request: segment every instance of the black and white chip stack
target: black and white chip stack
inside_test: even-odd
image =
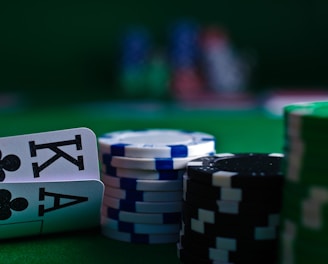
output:
[[[105,186],[105,190],[102,209],[102,234],[107,237],[125,242],[151,244],[166,243],[176,243],[179,238],[181,219],[183,188],[183,176],[185,172],[187,163],[191,160],[206,155],[212,155],[215,151],[215,138],[211,135],[200,132],[175,130],[171,129],[129,130],[108,133],[98,138],[100,159],[102,167],[102,180]]]
[[[262,263],[276,263],[278,257],[279,227],[279,215],[281,208],[283,178],[281,164],[283,158],[282,154],[252,153],[235,154],[227,153],[204,157],[190,161],[187,165],[187,171],[184,177],[184,184],[183,188],[184,194],[182,216],[182,226],[180,232],[180,239],[177,245],[177,252],[181,262],[186,263]]]

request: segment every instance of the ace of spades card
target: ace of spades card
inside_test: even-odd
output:
[[[85,128],[78,128],[1,138],[0,139],[0,238],[4,238],[67,231],[92,227],[100,225],[100,211],[104,188],[99,175],[99,165],[96,135],[89,129]]]

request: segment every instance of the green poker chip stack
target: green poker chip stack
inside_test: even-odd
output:
[[[284,108],[284,115],[285,129],[284,138],[285,142],[284,151],[285,157],[284,164],[285,178],[286,176],[283,196],[283,207],[281,213],[281,263],[291,264],[308,263],[328,263],[328,159],[326,154],[328,147],[328,102],[313,102],[309,103],[301,103],[289,105]]]

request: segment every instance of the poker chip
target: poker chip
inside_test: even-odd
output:
[[[222,237],[205,236],[191,230],[186,231],[180,234],[179,241],[181,245],[187,248],[190,246],[194,246],[196,245],[207,248],[219,248],[233,252],[237,252],[241,250],[251,251],[255,249],[258,250],[269,249],[277,250],[279,244],[277,239],[271,240],[264,240],[260,241],[254,240],[249,240],[232,238]]]
[[[193,157],[173,158],[134,158],[117,156],[113,156],[107,153],[104,153],[101,158],[102,163],[108,165],[106,164],[116,167],[131,169],[146,170],[180,170],[185,168],[188,162],[198,157],[197,156]]]
[[[313,259],[317,263],[325,263],[328,258],[326,248],[328,244],[328,179],[327,181],[328,168],[325,156],[325,150],[328,145],[327,135],[328,129],[328,102],[310,102],[308,103],[298,103],[289,105],[284,108],[284,150],[285,158],[283,166],[285,171],[285,182],[283,190],[283,194],[281,216],[281,260],[285,262],[302,263],[310,263]]]
[[[109,175],[119,177],[136,179],[153,180],[172,180],[181,179],[181,178],[185,172],[185,169],[177,170],[147,170],[129,169],[117,167],[114,167],[110,165],[106,164],[102,164],[102,172]]]
[[[262,203],[262,201],[251,203],[242,202],[226,200],[205,199],[198,195],[194,195],[193,193],[185,192],[184,195],[184,200],[188,203],[192,204],[198,207],[210,210],[221,213],[226,213],[238,215],[245,213],[246,214],[255,214],[259,212],[272,213],[279,213],[281,209],[281,202],[279,198],[277,201],[269,203]]]
[[[109,238],[120,241],[125,242],[140,244],[159,244],[172,243],[176,243],[178,239],[178,234],[174,233],[175,234],[159,234],[161,235],[155,234],[136,234],[129,232],[121,232],[104,225],[101,226],[102,234]]]
[[[99,159],[101,163],[101,179],[105,186],[102,213],[103,221],[102,225],[106,225],[103,235],[107,237],[122,240],[123,234],[125,240],[133,243],[138,240],[134,239],[135,235],[155,235],[159,233],[168,234],[175,233],[177,238],[180,230],[183,193],[183,176],[186,171],[186,166],[189,161],[204,156],[209,156],[216,152],[215,147],[215,138],[211,135],[201,132],[166,129],[152,129],[148,130],[126,130],[106,133],[99,138]],[[114,230],[115,236],[108,235]]]
[[[247,255],[242,258],[235,257],[233,253],[228,252],[224,250],[214,249],[206,251],[204,249],[196,250],[197,248],[192,252],[191,251],[193,250],[185,248],[179,243],[177,243],[177,254],[179,258],[183,263],[196,264],[225,264],[244,263],[248,263],[261,264],[266,263],[271,264],[275,264],[277,260],[276,255],[271,258],[272,252],[266,255],[266,251],[263,252],[251,253],[247,256]],[[225,261],[231,258],[236,260],[232,261]],[[208,258],[207,255],[209,255],[211,259]]]
[[[183,220],[188,221],[194,221],[191,219],[198,219],[203,222],[213,224],[220,222],[220,225],[227,226],[278,226],[279,222],[279,214],[275,213],[271,213],[265,212],[267,210],[258,209],[257,211],[253,210],[253,212],[241,212],[237,214],[227,213],[222,213],[217,210],[210,209],[206,209],[203,207],[199,207],[191,203],[183,202],[182,207],[182,214]],[[253,205],[256,206],[256,204]]]
[[[221,262],[211,260],[204,258],[199,257],[201,256],[194,255],[189,251],[184,249],[179,242],[178,244],[177,242],[177,255],[180,260],[182,263],[197,264],[218,264],[222,263],[227,264],[232,264],[234,263],[223,262],[219,261]]]
[[[135,26],[128,28],[124,33],[120,42],[121,50],[119,58],[119,68],[118,77],[119,83],[123,93],[126,97],[135,98],[139,97],[139,95],[145,93],[145,77],[147,65],[147,60],[150,54],[151,46],[151,42],[149,33],[147,29],[143,27],[139,26]]]
[[[252,153],[240,154],[233,154],[229,153],[225,154],[215,155],[192,160],[187,167],[187,172],[190,179],[215,186],[222,187],[239,188],[237,187],[253,188],[260,185],[261,187],[266,186],[276,187],[283,184],[283,179],[281,170],[282,154],[277,153],[267,154]]]
[[[196,67],[197,62],[199,53],[198,49],[199,49],[198,45],[199,25],[193,21],[187,20],[181,20],[175,22],[170,28],[169,37],[170,57],[173,70],[184,68],[192,68]]]
[[[99,137],[100,150],[113,156],[117,156],[141,158],[179,158],[204,155],[210,152],[212,152],[215,147],[215,138],[211,135],[205,133],[188,131],[164,129],[150,129],[152,130],[122,131],[107,133]]]
[[[200,54],[199,45],[199,25],[193,21],[185,21],[178,21],[171,26],[169,37],[169,51],[171,66],[171,90],[174,94],[175,97],[180,99],[185,100],[192,95],[204,93],[206,89],[202,74],[199,67]]]
[[[284,177],[282,168],[283,160],[283,155],[279,153],[220,153],[212,156],[204,156],[188,162],[185,175],[183,177],[183,194],[180,235],[177,247],[178,256],[183,263],[276,263],[278,256],[279,229]]]
[[[165,191],[177,191],[182,190],[182,186],[183,184],[181,179],[175,180],[144,180],[125,178],[120,178],[111,176],[106,174],[102,174],[102,178],[103,182],[105,185],[117,188],[121,188],[127,190],[151,191],[156,191],[160,192]]]
[[[216,261],[220,261],[226,263],[258,263],[262,261],[262,263],[266,263],[267,258],[273,263],[277,260],[277,256],[274,255],[274,249],[270,248],[259,250],[258,249],[254,250],[244,251],[240,251],[237,253],[228,250],[216,248],[212,248],[202,247],[198,245],[194,245],[184,246],[180,245],[180,255],[183,250],[188,255],[190,251],[196,257],[204,259],[208,258],[209,260]]]
[[[294,137],[306,140],[311,139],[309,140],[324,137],[324,133],[328,131],[327,124],[328,101],[324,101],[322,102],[312,102],[292,104],[285,107],[284,109],[285,131],[285,135],[293,138]]]
[[[131,212],[148,213],[162,213],[181,212],[182,207],[182,203],[181,201],[169,202],[149,202],[131,201],[123,199],[118,199],[104,195],[103,204],[106,206],[113,208]]]
[[[320,241],[304,239],[298,239],[299,235],[295,233],[282,232],[281,239],[280,243],[283,249],[282,252],[282,261],[285,261],[285,263],[310,263],[314,261],[315,263],[322,264],[326,263],[327,259],[327,250],[326,245]],[[288,222],[287,226],[291,227],[292,222]]]
[[[247,86],[248,72],[247,68],[249,67],[242,59],[233,47],[231,43],[230,38],[225,29],[219,27],[211,26],[206,28],[202,31],[200,41],[202,49],[201,55],[204,72],[209,88],[214,91],[221,94],[230,94],[243,92]]]
[[[121,199],[136,201],[154,202],[173,201],[178,201],[182,199],[182,191],[140,191],[132,189],[133,190],[127,190],[119,188],[112,187],[105,184],[105,195],[107,195],[114,198]]]
[[[247,226],[225,225],[220,225],[216,223],[209,223],[198,219],[191,218],[183,222],[185,226],[185,230],[197,232],[201,234],[211,234],[214,236],[226,237],[238,239],[249,240],[269,240],[278,239],[278,226],[261,226],[251,225]]]
[[[103,205],[102,210],[102,216],[108,218],[121,221],[128,222],[136,223],[151,224],[175,224],[180,223],[181,217],[181,213],[179,212],[167,213],[139,213],[129,212],[109,207]]]
[[[226,200],[240,202],[259,202],[259,197],[261,197],[261,202],[272,202],[277,201],[277,197],[281,197],[282,193],[282,189],[276,189],[271,186],[259,188],[240,188],[218,187],[207,184],[203,184],[189,179],[187,176],[183,178],[184,190],[188,190],[190,194],[204,198],[212,200]]]
[[[103,217],[102,220],[102,225],[121,232],[127,232],[135,234],[176,234],[179,232],[180,226],[179,224],[153,224],[135,223],[127,222]]]

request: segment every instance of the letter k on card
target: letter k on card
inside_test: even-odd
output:
[[[87,180],[100,179],[99,172],[97,141],[95,134],[89,128],[77,128],[55,131],[0,138],[0,182],[8,183],[15,182],[36,182],[59,181]]]

